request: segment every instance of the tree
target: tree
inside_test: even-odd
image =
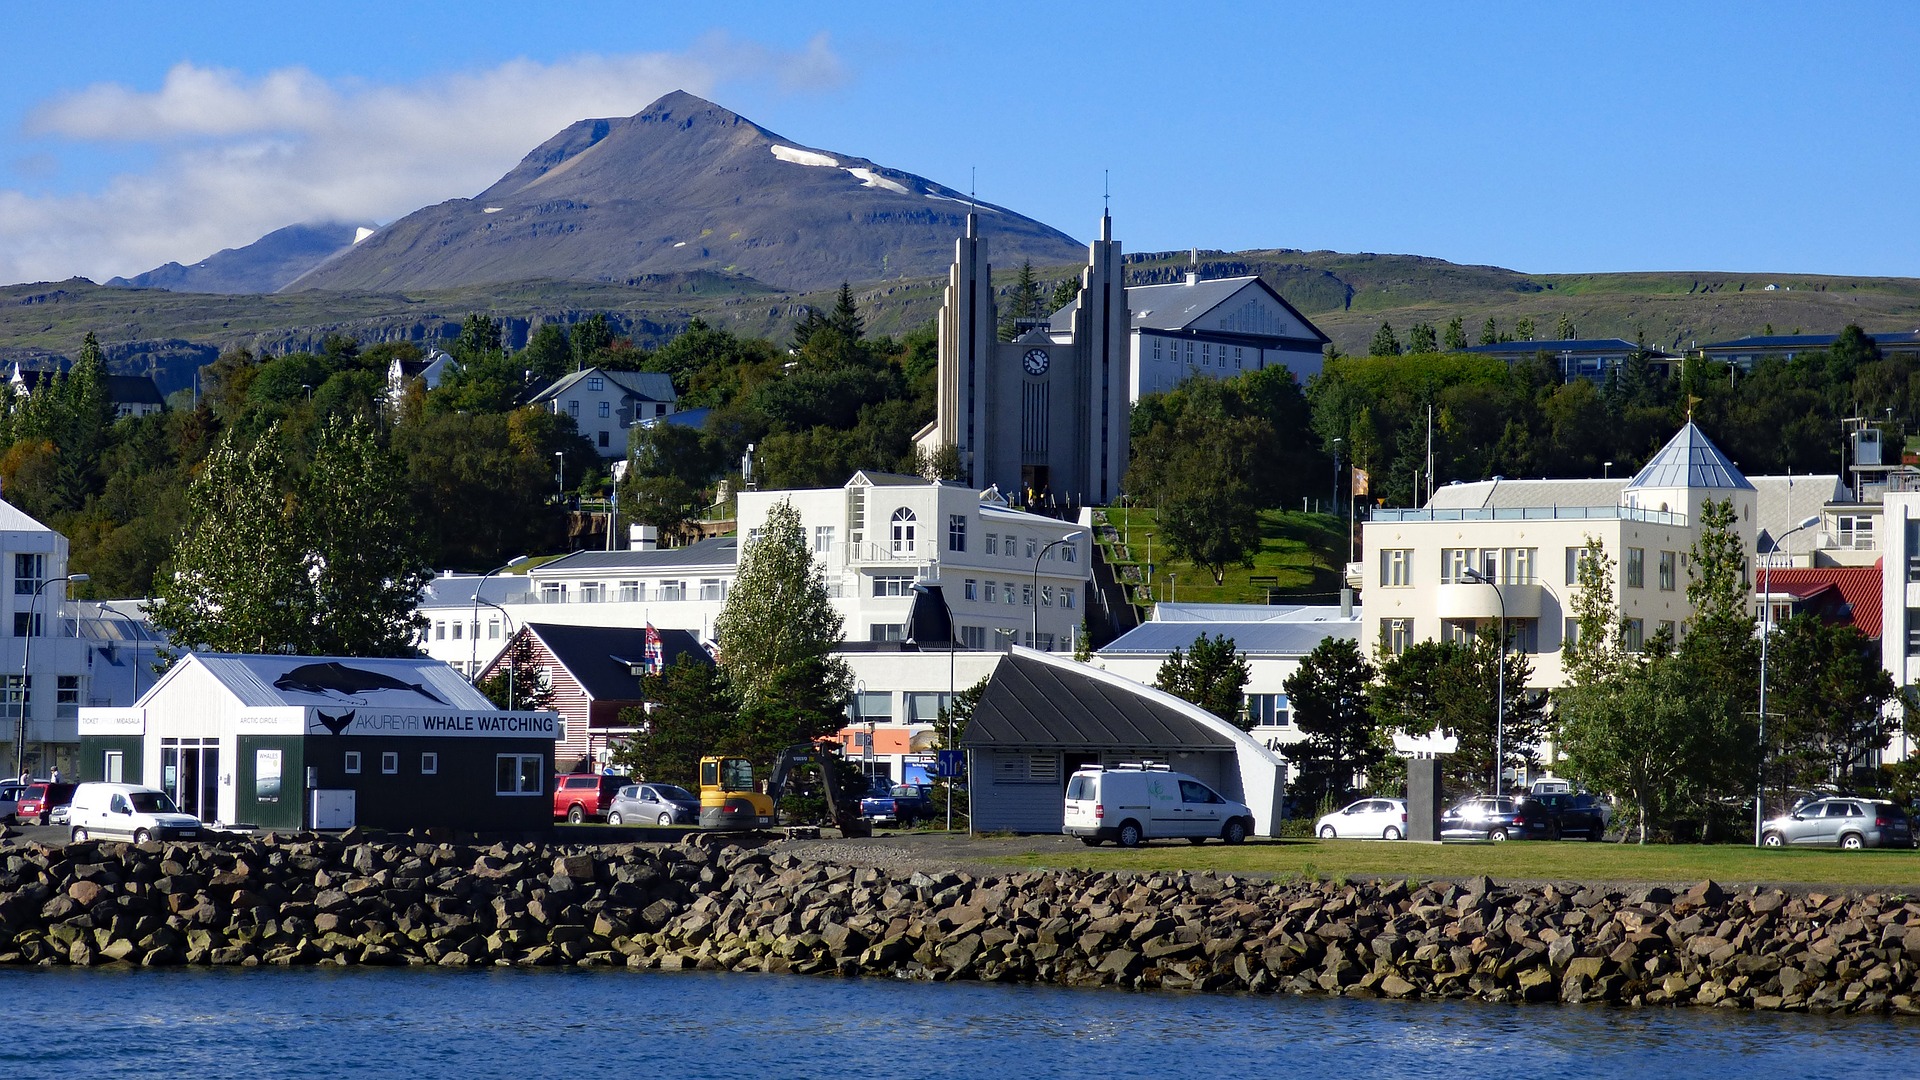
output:
[[[1854,769],[1873,753],[1885,748],[1899,729],[1901,718],[1887,707],[1900,698],[1897,688],[1880,663],[1876,646],[1855,627],[1830,623],[1804,613],[1781,623],[1771,644],[1772,669],[1785,675],[1770,687],[1769,711],[1779,718],[1769,729],[1773,766],[1769,775],[1778,781],[1780,803],[1786,804],[1790,784],[1812,787],[1832,782],[1850,788]]]
[[[642,681],[643,698],[649,703],[647,709],[629,708],[621,713],[621,724],[640,730],[614,747],[613,760],[637,777],[697,789],[699,759],[719,752],[735,722],[738,709],[723,671],[690,655],[682,655],[674,664],[657,673],[647,674]]]
[[[1572,598],[1575,632],[1571,639],[1562,643],[1562,662],[1570,686],[1597,686],[1618,671],[1622,660],[1621,626],[1614,595],[1614,562],[1599,537],[1589,536],[1578,557],[1577,590]]]
[[[1158,670],[1155,687],[1198,705],[1243,730],[1251,730],[1252,723],[1244,708],[1244,687],[1250,675],[1249,663],[1237,650],[1233,639],[1220,634],[1210,638],[1202,631],[1188,650],[1174,649]]]
[[[479,683],[478,688],[497,708],[515,711],[544,711],[551,707],[554,695],[550,677],[540,668],[530,634],[522,630],[516,634],[506,651],[507,662],[496,662],[491,675]]]
[[[1369,356],[1398,356],[1401,352],[1401,346],[1389,322],[1383,321],[1371,340],[1369,351]]]
[[[543,322],[532,334],[525,349],[518,354],[520,362],[525,370],[532,371],[539,380],[547,384],[558,379],[568,371],[572,357],[572,350],[564,327],[555,322]]]
[[[765,758],[794,742],[831,733],[841,725],[840,706],[853,687],[847,663],[833,654],[843,637],[843,619],[832,606],[821,565],[815,561],[802,530],[800,515],[787,500],[771,506],[759,532],[742,546],[735,583],[715,624],[721,663],[742,704],[741,729],[736,738],[737,752]]]
[[[1500,339],[1497,323],[1494,317],[1489,316],[1484,324],[1478,341],[1479,345],[1490,345],[1498,343]]]
[[[1562,340],[1575,340],[1577,336],[1573,322],[1567,314],[1563,313],[1559,315],[1556,331],[1556,337]]]
[[[601,356],[613,343],[613,333],[610,323],[603,313],[595,313],[590,317],[575,324],[567,334],[571,349],[574,369],[581,370],[599,363]]]
[[[1029,320],[1038,318],[1042,315],[1043,297],[1042,288],[1029,260],[1023,262],[1011,294],[999,330],[999,336],[1002,341],[1011,341],[1016,335],[1016,328],[1018,320]]]
[[[1414,324],[1409,331],[1407,351],[1413,354],[1424,354],[1438,352],[1438,344],[1435,331],[1430,323],[1422,321]]]
[[[1520,341],[1533,341],[1535,329],[1534,321],[1529,317],[1523,317],[1516,321],[1515,336]]]
[[[1443,343],[1449,352],[1456,352],[1464,350],[1467,346],[1467,340],[1460,316],[1455,316],[1446,324]]]
[[[1459,739],[1457,752],[1445,758],[1444,769],[1449,783],[1469,788],[1493,785],[1497,743],[1503,772],[1536,763],[1534,748],[1544,730],[1544,699],[1525,689],[1533,674],[1525,653],[1506,652],[1505,697],[1497,730],[1494,717],[1501,649],[1490,626],[1469,643],[1424,641],[1415,643],[1380,668],[1380,681],[1370,700],[1379,726],[1417,734],[1437,730],[1452,731]]]
[[[1082,287],[1080,279],[1076,277],[1070,277],[1059,282],[1053,291],[1051,303],[1052,310],[1056,312],[1072,304],[1079,297]]]
[[[1656,814],[1677,801],[1681,777],[1694,765],[1702,748],[1695,715],[1697,688],[1683,665],[1669,655],[1630,660],[1625,669],[1594,685],[1567,688],[1561,692],[1564,712],[1559,734],[1560,748],[1566,753],[1576,774],[1595,786],[1624,798],[1632,808],[1632,819],[1621,840],[1636,834],[1643,845]]]
[[[1278,441],[1273,425],[1238,390],[1260,384],[1233,380],[1231,385],[1196,377],[1185,382],[1171,395],[1151,395],[1136,409],[1133,459],[1126,476],[1126,487],[1138,499],[1157,508],[1161,535],[1174,555],[1197,564],[1222,582],[1228,565],[1249,566],[1261,543],[1258,508],[1270,504],[1272,489],[1255,483],[1274,479],[1267,465]]]
[[[464,364],[479,358],[486,353],[499,351],[502,347],[502,330],[499,322],[484,314],[472,313],[465,318],[459,335],[451,350],[454,356]]]
[[[837,295],[835,309],[827,316],[826,324],[849,341],[860,341],[864,335],[864,322],[859,314],[849,284],[844,281]]]
[[[373,430],[360,420],[346,422],[335,419],[323,426],[314,456],[301,484],[295,529],[311,585],[314,620],[303,650],[322,655],[361,656],[411,656],[414,640],[426,620],[416,612],[421,589],[433,577],[418,524],[409,505],[406,475],[399,461],[379,446]]]
[[[1308,738],[1288,748],[1287,756],[1295,768],[1294,789],[1310,795],[1318,805],[1328,805],[1346,794],[1355,777],[1375,767],[1385,753],[1375,736],[1376,722],[1370,708],[1370,685],[1377,673],[1353,640],[1327,636],[1316,646],[1284,684],[1295,726]]]

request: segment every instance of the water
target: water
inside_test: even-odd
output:
[[[162,971],[57,969],[0,972],[11,1038],[0,1043],[7,1075],[273,1077],[596,1077],[660,1075],[671,1080],[919,1077],[1216,1080],[1245,1076],[1368,1078],[1538,1077],[1556,1080],[1740,1076],[1862,1080],[1919,1073],[1920,1023],[1894,1019],[1567,1007],[1163,994],[729,974],[538,971],[179,969]]]

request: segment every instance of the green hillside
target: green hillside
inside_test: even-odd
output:
[[[1262,547],[1251,568],[1230,567],[1222,583],[1215,585],[1211,574],[1186,561],[1172,559],[1157,532],[1157,510],[1114,508],[1103,511],[1104,521],[1096,517],[1096,537],[1104,555],[1143,614],[1154,603],[1164,601],[1191,603],[1329,603],[1337,600],[1347,552],[1344,523],[1327,514],[1270,510],[1260,512]]]

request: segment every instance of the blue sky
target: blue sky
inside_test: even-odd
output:
[[[28,5],[9,11],[9,74],[0,83],[0,282],[135,273],[172,259],[187,263],[295,221],[330,217],[386,221],[427,203],[474,194],[571,119],[633,113],[670,88],[697,92],[798,143],[856,156],[966,187],[1085,239],[1093,231],[1107,174],[1118,236],[1129,250],[1291,248],[1412,253],[1541,273],[1649,269],[1920,276],[1919,5],[1904,3],[1317,4],[777,3],[250,3]]]

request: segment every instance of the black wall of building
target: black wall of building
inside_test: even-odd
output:
[[[107,752],[120,752],[123,756],[121,781],[128,783],[143,783],[143,738],[139,736],[88,736],[81,739],[77,782],[106,780],[104,768]]]
[[[552,827],[553,740],[547,739],[434,738],[315,736],[305,739],[304,765],[316,770],[318,788],[355,790],[355,821],[360,826],[388,829],[443,827],[465,830],[526,830]],[[534,795],[496,794],[496,758],[504,754],[542,756],[541,791]],[[346,773],[346,757],[351,751],[360,753],[360,773]],[[437,754],[437,767],[431,774],[422,771],[425,754]],[[383,773],[383,754],[394,754],[395,772]]]
[[[275,736],[238,736],[236,740],[237,760],[234,769],[236,787],[235,808],[237,821],[268,829],[295,830],[304,826],[304,737],[296,735]],[[263,786],[260,765],[262,751],[279,752],[281,765],[276,789],[269,774]]]

